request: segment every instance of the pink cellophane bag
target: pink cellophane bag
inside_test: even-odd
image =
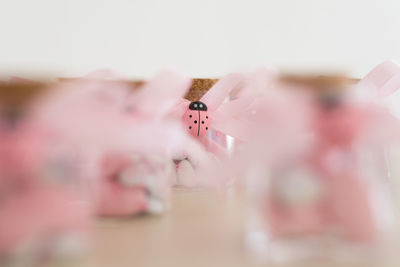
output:
[[[88,184],[92,175],[90,159],[82,153],[86,147],[84,135],[85,128],[78,128],[70,117],[83,111],[82,106],[76,105],[71,113],[71,106],[63,105],[65,98],[72,93],[61,90],[55,85],[54,89],[44,90],[52,96],[40,95],[23,108],[18,118],[8,118],[5,111],[0,118],[0,194],[1,198],[0,211],[0,261],[5,264],[17,264],[31,266],[42,263],[48,260],[76,256],[82,253],[87,244],[90,231],[92,210]],[[90,120],[85,121],[81,123],[89,126]]]
[[[234,176],[230,170],[225,168],[230,159],[234,135],[239,127],[235,116],[250,105],[255,98],[253,91],[246,91],[242,90],[246,84],[251,83],[251,77],[243,74],[233,73],[222,78],[198,101],[191,102],[183,98],[170,113],[181,118],[183,124],[184,130],[190,134],[192,138],[198,142],[206,153],[207,159],[200,161],[194,162],[195,153],[189,149],[185,149],[182,154],[178,155],[175,159],[177,175],[176,186],[182,188],[213,188],[222,189],[232,184]]]
[[[250,110],[242,115],[243,125],[247,124],[240,134],[244,141],[238,150],[235,165],[247,168],[247,180],[253,210],[249,218],[246,240],[248,247],[257,259],[280,261],[300,260],[306,258],[359,259],[384,251],[393,231],[393,200],[386,181],[389,170],[385,161],[386,153],[385,149],[389,145],[398,145],[399,123],[385,108],[375,103],[360,101],[350,97],[340,96],[334,102],[325,102],[294,88],[289,89],[277,80],[273,86],[263,88],[267,92],[264,97],[259,97]]]
[[[170,189],[175,180],[175,172],[172,158],[186,148],[196,151],[196,161],[202,161],[205,153],[198,144],[193,141],[183,130],[179,119],[168,115],[176,100],[182,97],[190,84],[190,79],[170,70],[164,70],[156,75],[153,79],[137,90],[133,92],[119,78],[119,89],[116,82],[111,88],[109,83],[104,81],[104,75],[99,78],[108,86],[102,89],[111,92],[121,91],[123,97],[113,97],[116,101],[103,108],[112,110],[113,114],[112,123],[106,126],[105,132],[109,132],[109,140],[100,158],[98,167],[100,173],[98,179],[97,214],[104,216],[130,216],[142,213],[161,214],[169,207],[169,197]]]

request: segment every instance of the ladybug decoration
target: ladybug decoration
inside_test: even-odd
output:
[[[209,118],[206,104],[200,101],[194,101],[189,104],[189,106],[188,110],[184,113],[183,117],[183,121],[186,128],[192,136],[197,137],[203,137],[208,134],[207,133],[209,129]]]
[[[233,117],[244,108],[248,106],[248,97],[240,97],[232,101],[225,101],[235,89],[243,87],[242,83],[244,79],[243,75],[233,73],[222,78],[211,87],[199,100],[192,102],[184,98],[179,101],[172,110],[171,113],[177,115],[182,119],[182,123],[187,132],[201,143],[209,153],[226,155],[226,145],[215,140],[216,135],[224,136],[229,135],[236,137],[235,134],[237,129],[241,128]]]

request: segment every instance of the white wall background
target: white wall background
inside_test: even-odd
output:
[[[191,76],[218,76],[231,71],[250,71],[263,64],[272,64],[289,71],[303,70],[310,71],[316,70],[325,72],[338,70],[349,71],[352,76],[360,76],[381,61],[392,58],[400,61],[400,0],[394,0],[241,0],[204,0],[200,1],[178,0],[0,0],[0,74],[29,74],[80,75],[101,68],[111,68],[133,77],[149,77],[162,67],[171,66]]]

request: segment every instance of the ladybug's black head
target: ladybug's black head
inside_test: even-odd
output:
[[[199,101],[193,101],[195,102],[191,102],[189,106],[189,109],[192,110],[207,111],[207,107],[203,102]]]

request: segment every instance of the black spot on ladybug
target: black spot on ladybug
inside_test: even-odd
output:
[[[204,124],[204,121],[200,122],[203,124]]]
[[[194,123],[197,124],[197,120],[195,120]]]
[[[203,102],[199,101],[195,101],[190,103],[189,108],[190,110],[207,111],[207,107]]]
[[[208,127],[206,127],[206,130],[208,130]]]
[[[206,116],[206,119],[208,119],[208,116]]]
[[[189,118],[192,118],[192,115],[189,115]]]
[[[189,129],[192,129],[192,126],[189,126]]]

